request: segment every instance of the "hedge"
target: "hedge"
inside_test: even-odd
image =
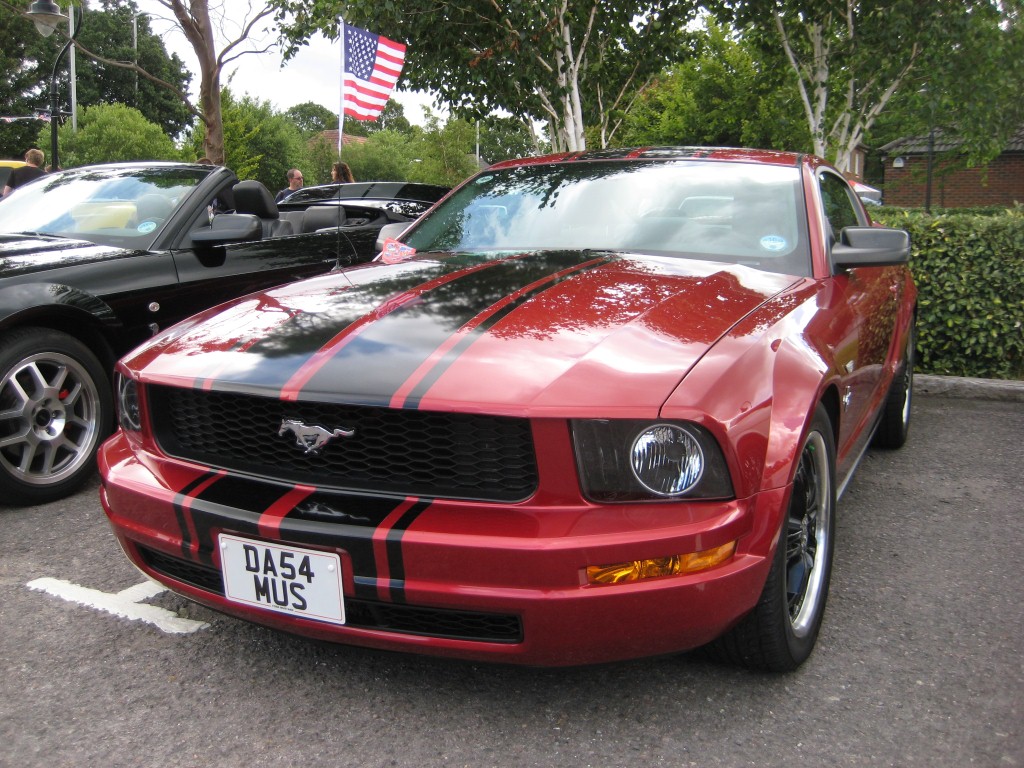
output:
[[[881,224],[906,229],[912,237],[911,267],[919,291],[917,372],[935,374],[987,378],[1024,379],[1024,209],[1019,206],[1000,215],[984,214],[945,213],[935,216],[920,212],[886,208],[872,210],[873,218]]]

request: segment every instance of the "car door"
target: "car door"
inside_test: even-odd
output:
[[[152,323],[164,328],[202,310],[245,294],[304,278],[326,273],[345,260],[350,249],[347,243],[338,243],[337,239],[321,234],[303,234],[210,246],[192,243],[191,233],[209,224],[213,208],[211,197],[211,205],[202,207],[191,219],[178,243],[171,250],[177,272],[177,281],[159,301],[160,307],[153,312]],[[222,189],[214,197],[226,195]]]
[[[833,305],[836,328],[840,341],[834,352],[841,379],[841,399],[842,415],[839,438],[840,452],[839,456],[840,474],[845,474],[844,460],[851,461],[860,454],[873,426],[873,418],[884,395],[884,367],[888,357],[902,282],[900,269],[891,267],[862,267],[833,272],[827,301]],[[844,227],[865,226],[868,222],[846,180],[826,168],[817,173],[826,233],[831,233],[830,244],[838,242]]]

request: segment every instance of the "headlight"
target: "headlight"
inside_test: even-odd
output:
[[[641,485],[655,495],[669,497],[682,495],[696,486],[702,476],[705,464],[705,456],[696,438],[684,428],[673,424],[659,424],[646,429],[637,436],[632,445],[630,459],[632,472]]]
[[[656,422],[632,420],[576,420],[571,423],[578,468],[584,494],[592,500],[602,502],[622,502],[642,500],[672,500],[686,498],[730,498],[734,491],[720,446],[708,431],[696,424],[685,422]]]
[[[119,424],[123,430],[137,432],[141,431],[141,414],[138,384],[135,380],[118,372],[115,381],[117,396],[117,408]]]

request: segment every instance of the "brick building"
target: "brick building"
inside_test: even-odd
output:
[[[1016,202],[1024,203],[1024,125],[1012,138],[1005,150],[986,166],[967,168],[956,152],[960,145],[959,140],[937,130],[935,135],[931,205],[938,208],[948,208],[990,206],[1011,206]],[[925,206],[928,156],[928,136],[899,139],[882,147],[884,175],[884,202],[888,205],[911,207]]]

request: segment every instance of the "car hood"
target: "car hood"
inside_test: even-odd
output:
[[[124,249],[108,246],[97,245],[90,242],[46,235],[24,234],[0,234],[0,278],[9,278],[17,275],[102,260],[109,258],[111,253],[123,251]]]
[[[184,323],[138,351],[128,363],[146,381],[304,400],[429,409],[472,409],[509,415],[607,415],[644,417],[653,415],[693,364],[743,317],[794,282],[796,278],[707,262],[585,251],[508,254],[423,255],[398,264],[375,263],[253,295]]]

